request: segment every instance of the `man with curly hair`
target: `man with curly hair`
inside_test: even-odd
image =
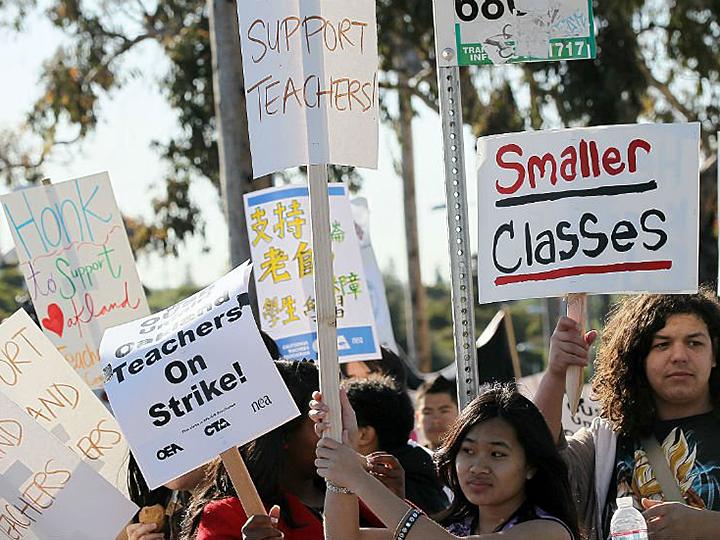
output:
[[[617,497],[632,496],[637,507],[643,510],[652,540],[689,539],[707,540],[720,538],[720,370],[717,366],[718,348],[720,344],[720,303],[712,292],[702,291],[693,295],[641,295],[626,297],[612,312],[605,327],[595,362],[593,391],[601,406],[601,415],[592,425],[560,443],[569,466],[572,485],[589,540],[603,540],[609,537],[609,526]],[[551,341],[548,368],[535,397],[535,403],[543,413],[553,434],[560,438],[563,399],[566,369],[572,365],[587,366],[588,351],[598,334],[593,330],[582,336],[574,320],[564,317],[559,320]],[[653,447],[666,464],[651,458]],[[656,474],[652,463],[664,469]]]

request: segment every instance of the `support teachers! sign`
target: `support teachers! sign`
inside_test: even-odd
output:
[[[150,314],[147,302],[136,268],[121,215],[116,204],[108,174],[103,173],[51,185],[45,185],[14,192],[0,198],[15,245],[21,269],[40,323],[45,334],[91,388],[102,388],[98,349],[105,328]]]
[[[478,143],[479,221],[479,296],[481,303],[579,293],[652,292],[686,292],[697,290],[699,161],[699,124],[645,124],[503,135],[481,138]]]

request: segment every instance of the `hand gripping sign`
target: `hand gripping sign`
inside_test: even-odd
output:
[[[109,482],[122,491],[126,491],[126,472],[127,444],[115,419],[24,311],[20,310],[4,321],[0,327],[0,392],[13,401],[35,420],[99,473]]]
[[[0,391],[0,538],[12,540],[94,540],[115,538],[137,511],[137,507],[88,465],[69,450]]]
[[[15,243],[20,268],[24,275],[30,296],[45,334],[91,388],[102,388],[98,349],[104,329],[149,314],[149,310],[119,210],[114,197],[108,174],[102,173],[52,185],[45,185],[14,192],[0,198]]]
[[[113,409],[149,487],[153,489],[199,466],[224,452],[256,438],[300,414],[274,365],[256,327],[250,308],[247,287],[251,266],[246,262],[200,292],[157,314],[106,330],[100,347],[106,378],[105,388]]]
[[[660,292],[675,293],[697,291],[699,156],[699,124],[632,125],[503,135],[483,138],[478,141],[478,173],[480,209],[478,264],[479,298],[481,303],[578,293]],[[568,385],[575,410],[581,386],[581,372],[569,369]],[[581,323],[585,297],[570,296],[568,313]]]

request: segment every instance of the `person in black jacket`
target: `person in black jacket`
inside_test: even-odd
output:
[[[443,510],[450,504],[440,482],[430,453],[410,440],[409,437],[414,425],[414,409],[410,397],[388,376],[372,375],[365,379],[349,380],[345,385],[349,400],[356,414],[359,431],[358,436],[358,452],[367,456],[379,451],[386,452],[397,458],[405,473],[405,497],[428,514],[433,514]]]

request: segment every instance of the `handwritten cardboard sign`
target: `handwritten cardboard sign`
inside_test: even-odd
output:
[[[308,188],[303,186],[284,186],[252,192],[244,197],[262,327],[278,344],[282,356],[287,359],[317,359],[316,309],[313,282],[313,253],[310,237],[309,203]],[[340,361],[364,360],[381,357],[379,349],[368,285],[366,279],[346,187],[341,184],[333,184],[329,188],[335,299],[336,304],[338,351]]]
[[[592,0],[457,0],[453,2],[444,0],[434,0],[437,57],[441,66],[456,66],[516,63],[555,60],[589,59],[596,57]],[[442,51],[452,51],[452,55],[444,55]]]
[[[20,310],[0,324],[0,390],[47,430],[101,474],[108,482],[122,490],[126,490],[126,472],[127,445],[118,425],[114,418],[24,311]]]
[[[101,355],[106,376],[105,388],[115,413],[148,485],[153,489],[209,461],[224,451],[252,440],[300,414],[273,363],[258,331],[251,310],[247,288],[251,265],[247,262],[193,296],[157,314],[106,330],[101,346]]]
[[[112,190],[108,174],[102,173],[57,184],[36,187],[8,194],[0,198],[15,243],[20,268],[24,275],[31,298],[44,332],[65,358],[91,388],[102,388],[98,349],[103,332],[108,327],[150,314],[123,223]]]
[[[374,0],[356,0],[349,2],[322,0],[310,2],[302,0],[244,0],[238,4],[247,109],[254,177],[300,165],[331,163],[376,168],[378,148],[378,64],[375,4]]]
[[[115,538],[137,511],[137,507],[88,465],[71,452],[58,440],[45,430],[10,399],[0,392],[0,538],[12,540],[94,540]]]
[[[479,223],[478,274],[480,303],[578,293],[652,292],[680,293],[697,291],[699,164],[699,124],[648,124],[510,134],[483,138],[478,141]]]

